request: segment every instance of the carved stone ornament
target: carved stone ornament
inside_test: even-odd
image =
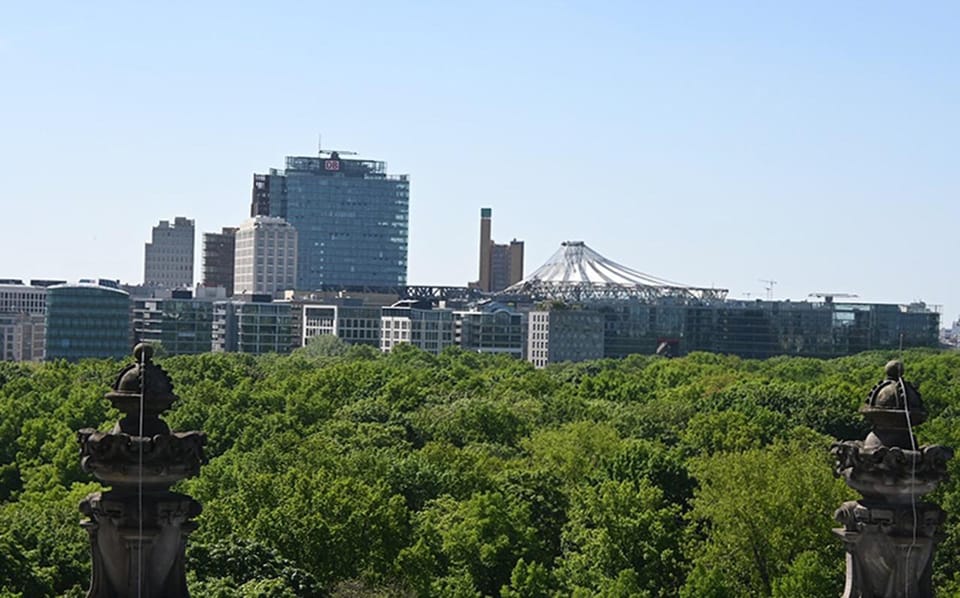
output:
[[[197,525],[191,520],[201,512],[201,505],[191,497],[168,490],[175,482],[198,474],[204,460],[203,449],[205,437],[202,432],[172,433],[160,416],[176,399],[171,381],[163,369],[152,363],[152,346],[141,344],[134,349],[135,362],[121,372],[106,398],[125,415],[107,434],[90,428],[78,431],[82,469],[113,488],[109,491],[93,493],[81,502],[80,510],[87,518],[80,524],[89,534],[93,565],[91,585],[86,598],[188,598],[184,567],[186,539]]]
[[[903,379],[903,363],[892,360],[886,367],[886,377],[872,389],[860,411],[872,425],[872,430],[864,441],[845,441],[834,444],[832,451],[836,459],[835,472],[863,496],[862,500],[845,502],[834,515],[844,527],[833,531],[844,540],[847,552],[847,571],[844,598],[932,598],[931,576],[933,555],[946,514],[939,506],[920,500],[947,477],[947,463],[954,455],[953,449],[940,446],[918,446],[912,428],[926,420],[920,394],[915,387]]]

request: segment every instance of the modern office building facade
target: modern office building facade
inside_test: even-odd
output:
[[[409,178],[405,175],[389,175],[385,162],[343,158],[338,152],[323,152],[317,157],[287,157],[284,170],[271,169],[268,174],[254,174],[251,216],[270,216],[284,218],[299,231],[296,289],[312,290],[335,286],[393,287],[406,284],[407,274],[409,196]]]
[[[298,232],[290,223],[281,218],[265,216],[256,216],[244,222],[236,232],[233,295],[273,294],[296,287]]]
[[[234,275],[235,245],[237,227],[223,227],[220,233],[204,233],[203,238],[202,266],[203,270],[202,285],[209,287],[224,287],[227,296],[233,296]]]
[[[172,289],[192,287],[194,279],[194,246],[195,232],[194,221],[183,217],[176,217],[173,224],[166,220],[162,221],[152,229],[151,242],[145,243],[144,285],[159,286]]]
[[[438,355],[445,347],[454,345],[454,323],[452,310],[432,307],[428,302],[402,301],[392,306],[381,308],[381,336],[380,349],[387,353],[400,344],[409,344],[428,352]]]
[[[148,342],[158,344],[165,355],[197,354],[212,351],[213,299],[193,297],[193,293],[185,290],[171,292],[171,296],[166,298],[133,298],[133,330],[135,342]]]
[[[527,340],[527,314],[504,306],[487,306],[481,310],[459,311],[454,312],[454,342],[466,351],[482,353],[506,354],[519,359],[524,359]]]
[[[650,302],[633,299],[591,302],[590,307],[603,315],[604,357],[619,358],[638,353],[647,354],[666,350],[665,354],[676,356],[685,346],[683,342],[687,330],[686,323],[699,312],[691,311],[690,303],[664,298],[654,302]]]
[[[529,312],[527,353],[529,361],[537,367],[543,367],[549,363],[569,361],[574,362],[602,358],[604,354],[603,316],[599,312],[588,309],[574,309],[563,308]]]
[[[663,299],[652,303],[632,300],[590,302],[590,307],[604,316],[604,357],[618,358],[637,353],[648,354],[667,348],[667,354],[676,356],[698,351],[732,354],[747,358],[763,359],[779,355],[830,358],[871,350],[896,349],[900,347],[936,347],[940,314],[922,304],[837,303],[832,301],[814,302],[805,301],[731,300],[709,303],[695,302],[685,303]]]
[[[324,305],[305,304],[302,308],[302,345],[306,345],[312,337],[327,335],[336,336],[345,342],[351,344],[364,344],[376,347],[380,347],[381,307],[356,304],[339,305],[333,304]]]
[[[63,359],[74,361],[85,358],[122,358],[128,356],[132,346],[131,323],[131,303],[129,294],[119,288],[118,284],[111,281],[91,281],[53,286],[47,289],[46,310],[45,360]]]
[[[293,306],[288,302],[273,302],[269,295],[255,295],[243,300],[237,299],[213,302],[212,350],[216,352],[225,351],[255,354],[276,353],[289,353],[298,343],[298,333],[294,325]]]
[[[682,326],[678,328],[681,352],[704,351],[733,354],[743,357],[763,359],[778,355],[791,355],[824,358],[831,358],[872,350],[897,349],[901,347],[937,347],[940,314],[921,303],[901,304],[768,301],[728,301],[723,304],[710,306],[689,306],[683,313]]]

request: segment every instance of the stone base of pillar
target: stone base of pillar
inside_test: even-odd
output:
[[[920,501],[916,505],[849,501],[839,508],[834,517],[845,526],[833,531],[844,541],[847,552],[847,568],[844,598],[933,598],[931,579],[933,554],[939,530],[945,518],[945,513],[936,505]]]
[[[90,494],[80,505],[81,512],[88,517],[81,525],[88,531],[93,563],[91,585],[86,598],[189,598],[185,577],[185,546],[187,537],[197,526],[191,519],[201,512],[200,504],[189,496],[166,491],[145,492],[140,499],[136,493],[115,491]]]

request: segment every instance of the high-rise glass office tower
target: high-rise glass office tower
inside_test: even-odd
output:
[[[287,157],[284,170],[271,169],[268,174],[254,174],[251,216],[263,215],[283,218],[297,229],[299,236],[297,259],[297,289],[310,290],[333,286],[391,287],[406,284],[408,240],[409,182],[407,175],[388,175],[385,162],[342,158],[347,152],[322,151],[318,157]]]

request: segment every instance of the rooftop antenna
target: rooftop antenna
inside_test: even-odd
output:
[[[322,134],[318,134],[318,155],[321,156],[324,154],[351,155],[357,155],[357,152],[346,150],[324,149],[322,145]]]
[[[850,293],[821,292],[820,292],[809,293],[808,297],[814,297],[818,298],[823,299],[825,303],[833,303],[834,298],[856,298],[860,297],[856,294]]]
[[[760,282],[765,283],[765,289],[767,293],[767,300],[773,300],[773,290],[774,286],[779,282],[771,279],[759,279]]]

